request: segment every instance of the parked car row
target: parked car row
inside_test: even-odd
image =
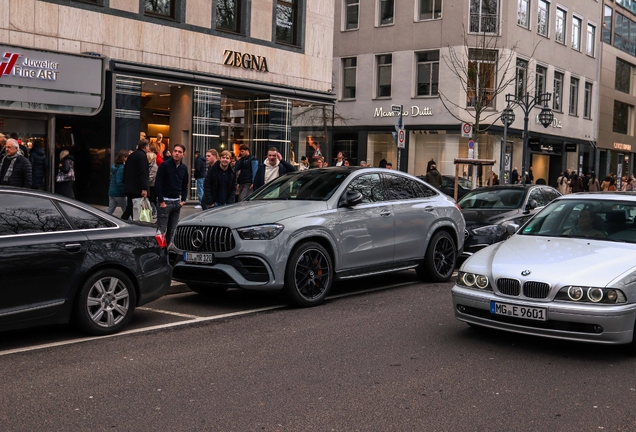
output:
[[[181,220],[170,246],[154,225],[122,221],[82,203],[48,193],[0,187],[0,330],[47,324],[72,322],[90,334],[102,335],[117,332],[129,322],[136,307],[163,296],[172,279],[186,283],[194,292],[212,296],[233,287],[255,290],[282,290],[291,304],[304,308],[322,303],[336,281],[415,268],[421,279],[438,282],[450,280],[460,256],[465,258],[452,291],[455,316],[470,325],[554,338],[603,343],[633,343],[636,317],[636,266],[630,258],[636,244],[636,195],[591,193],[562,196],[553,188],[539,185],[486,187],[467,192],[459,203],[417,178],[404,173],[375,168],[337,167],[289,173],[265,185],[241,203],[197,213]]]

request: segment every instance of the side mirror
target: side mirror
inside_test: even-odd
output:
[[[511,236],[515,234],[519,229],[520,226],[516,224],[512,223],[510,223],[506,225],[506,230],[509,236]]]
[[[362,202],[363,198],[362,194],[360,192],[356,191],[348,191],[342,199],[341,198],[340,205],[343,206],[352,207]]]
[[[537,203],[536,200],[530,199],[527,204],[525,210],[527,212],[536,208],[537,207]]]

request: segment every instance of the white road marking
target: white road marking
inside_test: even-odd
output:
[[[112,335],[87,337],[56,342],[51,343],[0,351],[0,356],[2,356],[70,345],[98,340],[148,332],[164,329],[173,328],[196,323],[214,321],[234,317],[252,314],[289,307],[285,304],[253,309],[206,317],[195,316],[157,309],[142,307],[137,309],[174,315],[190,319],[183,321],[129,330],[125,330]],[[349,293],[340,294],[327,297],[327,299],[337,299],[357,295],[391,289],[421,283],[420,282],[406,282]],[[192,295],[195,293],[181,293],[170,296],[183,295]]]

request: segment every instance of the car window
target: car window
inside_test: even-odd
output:
[[[326,201],[334,194],[336,190],[350,173],[345,171],[325,169],[321,170],[316,169],[290,173],[280,177],[267,184],[258,192],[250,196],[247,200],[301,200]]]
[[[442,176],[441,187],[444,188],[450,188],[454,187],[453,184],[455,182],[453,182],[446,177],[444,176]]]
[[[549,202],[546,197],[542,193],[540,188],[536,188],[531,191],[529,196],[529,200],[535,200],[537,203],[537,207],[542,207],[548,204]]]
[[[415,182],[411,180],[414,184],[414,189],[417,198],[428,198],[437,195],[437,193],[432,189],[426,185],[418,182]]]
[[[77,207],[63,203],[58,203],[62,209],[66,214],[73,225],[78,229],[94,229],[114,227],[117,225]]]
[[[362,175],[353,179],[346,191],[356,191],[361,193],[363,198],[361,202],[366,203],[385,201],[384,193],[379,173],[368,174]]]
[[[387,198],[393,200],[406,200],[410,199],[421,198],[424,193],[420,187],[419,183],[407,177],[393,174],[384,174],[384,178],[387,194]]]
[[[545,194],[548,201],[549,203],[560,196],[560,194],[557,190],[548,188],[544,188],[543,190],[542,188],[543,193]]]
[[[481,190],[479,189],[474,190],[467,194],[460,200],[459,205],[462,209],[513,209],[518,208],[522,205],[522,201],[525,193],[525,189],[513,187],[515,188],[502,188]]]
[[[458,181],[459,186],[465,189],[469,190],[472,188],[472,184],[471,181],[468,180],[461,177],[460,178],[459,176]]]
[[[46,198],[26,195],[10,194],[0,194],[0,236],[9,235],[64,231],[70,230],[71,227],[63,216],[50,200]]]

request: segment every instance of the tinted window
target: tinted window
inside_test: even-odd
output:
[[[385,199],[380,176],[377,172],[373,174],[368,174],[360,176],[354,179],[348,187],[348,191],[357,191],[361,193],[363,198],[362,202],[365,203],[379,202]]]
[[[49,199],[31,196],[12,194],[2,194],[0,197],[0,235],[8,235],[63,231],[71,229],[64,217]]]
[[[249,200],[304,200],[325,201],[329,199],[344,180],[350,173],[337,170],[326,169],[324,170],[308,170],[298,173],[289,174],[278,178],[272,181],[265,186],[256,194],[250,197]]]
[[[535,200],[537,203],[537,207],[542,207],[548,204],[549,202],[546,197],[542,194],[541,189],[538,188],[531,191],[529,196],[529,200]]]
[[[548,202],[550,202],[559,197],[560,195],[557,190],[551,189],[542,189],[543,193],[546,195]]]
[[[520,207],[526,191],[522,188],[516,188],[514,189],[509,189],[475,190],[467,194],[460,200],[459,205],[462,209],[512,209]]]
[[[76,207],[59,202],[60,206],[69,218],[73,225],[78,229],[92,229],[114,227],[114,224],[91,213],[85,211]]]
[[[426,198],[431,197],[437,195],[437,193],[431,189],[431,188],[426,185],[411,180],[414,184],[414,188],[416,195],[417,198]]]
[[[409,178],[401,176],[389,174],[385,174],[384,177],[388,198],[392,200],[405,200],[419,198],[427,196],[421,188],[419,183]]]

